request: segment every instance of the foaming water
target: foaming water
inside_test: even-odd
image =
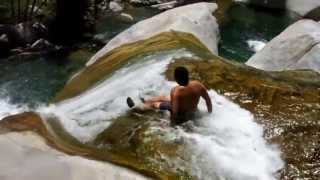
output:
[[[263,49],[266,44],[267,43],[263,41],[253,40],[248,40],[247,43],[249,47],[252,51],[257,52]]]
[[[275,173],[283,167],[283,163],[280,157],[280,153],[276,147],[268,144],[263,137],[263,128],[255,122],[252,114],[213,91],[208,92],[212,100],[214,109],[212,114],[202,113],[202,117],[198,121],[198,125],[194,127],[192,133],[180,129],[178,134],[184,138],[187,145],[187,150],[191,156],[192,163],[190,168],[193,174],[200,179],[221,179],[244,180],[271,180],[276,179]],[[205,104],[202,100],[200,104],[200,111],[205,112]]]
[[[205,103],[201,99],[200,106],[201,116],[196,122],[197,125],[193,126],[191,132],[186,131],[182,128],[173,128],[169,127],[165,128],[153,127],[156,129],[161,129],[168,134],[178,138],[182,138],[186,145],[182,153],[186,153],[185,157],[189,157],[191,162],[184,165],[191,174],[199,179],[260,180],[271,180],[276,179],[275,173],[282,168],[283,163],[280,157],[280,153],[275,146],[267,144],[263,137],[263,128],[255,122],[251,113],[241,108],[224,97],[211,90],[209,94],[213,102],[214,109],[212,114],[206,113]],[[77,97],[67,100],[55,105],[39,110],[45,117],[51,114],[60,117],[58,118],[66,129],[79,140],[84,142],[92,140],[95,136],[109,126],[114,119],[126,113],[129,109],[126,104],[126,97],[131,96],[137,103],[140,96],[144,96],[166,95],[176,83],[166,81],[163,74],[172,59],[182,57],[191,57],[194,55],[182,49],[177,51],[164,52],[133,60],[123,68],[117,71],[109,78]],[[169,159],[174,164],[179,168],[181,162]]]
[[[138,102],[139,96],[165,95],[169,93],[171,88],[174,84],[166,81],[163,74],[172,59],[183,57],[192,57],[193,54],[183,49],[158,53],[141,58],[134,59],[123,68],[117,71],[109,78],[105,80],[98,85],[88,90],[79,96],[49,107],[40,109],[39,111],[42,115],[47,116],[51,114],[58,116],[61,122],[68,131],[81,141],[84,142],[92,140],[99,133],[109,126],[113,119],[125,114],[129,109],[126,104],[126,98],[129,96]]]
[[[4,117],[20,113],[27,111],[28,111],[29,108],[25,105],[13,104],[11,104],[8,98],[0,97],[0,119],[1,121]]]

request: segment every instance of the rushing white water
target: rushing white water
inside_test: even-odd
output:
[[[185,50],[182,49],[177,51],[177,50],[159,53],[142,58],[138,58],[139,63],[129,63],[127,66],[117,71],[111,77],[77,97],[70,99],[49,107],[40,109],[39,111],[42,115],[47,116],[51,114],[58,116],[67,131],[68,131],[81,141],[85,142],[93,139],[96,135],[109,126],[113,119],[127,112],[129,109],[126,104],[126,98],[129,96],[139,102],[139,96],[162,95],[168,94],[171,87],[175,84],[166,81],[162,74],[171,60],[175,58],[184,57],[190,57],[193,55]],[[130,61],[135,62],[135,60]]]
[[[261,126],[254,122],[252,114],[210,89],[209,94],[213,102],[214,109],[212,114],[206,113],[206,108],[203,99],[200,103],[199,108],[201,112],[201,117],[196,121],[197,125],[192,127],[193,131],[187,132],[183,128],[178,128],[163,127],[159,129],[166,132],[169,136],[177,138],[182,138],[186,145],[184,151],[190,159],[189,164],[184,164],[190,173],[200,179],[207,179],[256,180],[271,180],[276,179],[275,174],[283,165],[278,149],[275,146],[267,144],[263,137],[263,130]],[[81,141],[91,141],[96,135],[109,126],[114,119],[124,114],[129,110],[125,102],[127,96],[132,96],[138,103],[138,96],[166,95],[176,83],[166,81],[163,74],[167,66],[172,59],[180,57],[190,57],[194,55],[182,49],[159,53],[142,58],[138,58],[116,72],[109,78],[79,96],[51,106],[39,108],[38,111],[43,116],[57,115],[63,126],[73,135]],[[3,98],[0,101],[0,118],[28,110],[25,106],[11,105],[7,99]],[[174,165],[176,160],[169,159]],[[175,167],[180,167],[178,162]]]
[[[255,52],[257,52],[263,49],[266,44],[267,43],[263,41],[253,40],[248,40],[247,43],[250,49],[251,49]]]
[[[180,130],[180,135],[186,139],[189,151],[192,155],[191,171],[200,179],[213,179],[212,177],[219,179],[246,180],[271,180],[276,179],[275,172],[282,168],[283,163],[280,157],[280,153],[275,146],[268,145],[263,138],[263,128],[255,122],[252,114],[213,91],[210,91],[210,96],[213,101],[213,105],[214,109],[212,114],[207,114],[198,120],[200,125],[196,126],[191,133]],[[200,109],[203,113],[205,109],[205,104],[202,100],[200,104]]]
[[[280,157],[280,152],[275,145],[267,144],[263,137],[263,127],[254,122],[253,114],[241,108],[223,96],[218,94],[214,91],[210,89],[209,95],[213,102],[213,114],[206,113],[206,106],[204,100],[201,100],[199,106],[200,113],[198,118],[193,122],[188,122],[186,126],[182,128],[158,127],[153,127],[146,133],[162,134],[163,141],[184,142],[185,145],[180,153],[184,158],[188,157],[189,161],[185,162],[179,158],[173,159],[163,158],[168,161],[172,161],[173,166],[177,168],[182,167],[198,179],[205,180],[273,180],[277,179],[276,172],[283,167],[283,162]]]
[[[11,104],[8,98],[2,97],[0,97],[0,119],[1,121],[4,117],[20,113],[28,110],[28,107],[25,105],[19,105]]]
[[[172,134],[177,137],[183,138],[187,145],[185,151],[190,153],[191,161],[187,170],[200,179],[211,179],[252,180],[271,180],[276,179],[275,174],[283,165],[279,152],[276,147],[267,144],[263,137],[263,128],[255,122],[251,113],[241,108],[224,97],[211,90],[209,94],[213,102],[214,110],[212,114],[205,113],[206,109],[204,101],[200,101],[201,118],[197,121],[198,125],[194,127],[192,132],[187,132],[182,129],[166,127],[167,134]],[[126,97],[131,95],[138,103],[138,96],[144,96],[163,95],[168,93],[175,83],[166,81],[162,74],[173,57],[178,57],[185,56],[189,57],[193,55],[185,50],[177,50],[179,51],[164,52],[142,58],[137,62],[131,61],[132,63],[114,73],[111,77],[79,96],[49,107],[39,110],[43,115],[47,116],[53,114],[59,118],[66,129],[81,141],[87,141],[91,140],[100,132],[110,125],[113,119],[127,112],[129,109],[126,105]]]

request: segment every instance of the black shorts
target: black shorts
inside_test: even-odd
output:
[[[160,103],[159,109],[162,110],[166,110],[171,111],[171,102],[169,101],[164,101]]]

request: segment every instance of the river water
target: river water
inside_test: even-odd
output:
[[[107,79],[77,97],[55,104],[48,105],[49,101],[75,71],[81,67],[81,63],[62,65],[41,58],[25,62],[5,61],[1,62],[0,91],[0,118],[12,114],[29,110],[35,110],[45,117],[53,115],[57,116],[67,131],[84,143],[92,140],[101,132],[111,124],[113,119],[124,114],[129,110],[125,103],[126,96],[131,96],[137,103],[140,96],[144,97],[168,94],[170,90],[175,84],[166,80],[163,73],[173,58],[182,57],[191,57],[196,58],[194,54],[183,49],[161,52],[134,59]],[[201,179],[214,179],[249,180],[253,179],[266,180],[277,179],[276,172],[284,166],[280,154],[276,146],[268,144],[263,137],[263,127],[254,121],[253,115],[211,89],[209,93],[213,103],[214,111],[210,115],[205,112],[205,103],[201,101],[199,122],[192,133],[181,129],[170,128],[164,129],[155,126],[153,131],[165,131],[176,138],[183,138],[188,146],[186,150],[191,156],[191,162],[188,168],[192,175]],[[232,18],[232,23],[221,28],[222,40],[220,47],[220,52],[222,56],[241,61],[247,60],[254,52],[262,48],[264,43],[268,41],[290,24],[287,15],[274,17],[274,15],[257,11],[241,5],[231,9],[229,13]],[[257,24],[262,18],[268,25],[257,28]],[[251,13],[251,16],[241,15],[243,19],[237,19],[239,13]],[[172,162],[178,166],[180,162]],[[103,37],[109,39],[109,34]]]
[[[234,60],[242,62],[246,62],[253,54],[262,49],[265,44],[276,36],[284,30],[284,29],[297,20],[297,15],[292,12],[287,12],[267,11],[262,8],[255,9],[255,8],[247,6],[243,4],[238,4],[231,7],[228,11],[228,18],[229,22],[224,25],[220,28],[221,36],[221,40],[219,48],[219,54],[225,58]]]
[[[265,180],[269,180],[276,179],[275,174],[283,165],[279,151],[275,146],[267,144],[263,137],[263,128],[255,122],[251,113],[243,109],[212,90],[208,93],[213,101],[214,110],[212,114],[206,113],[205,103],[201,100],[199,118],[193,132],[188,132],[183,129],[154,127],[149,131],[166,131],[166,137],[173,137],[177,139],[183,139],[187,145],[186,154],[192,154],[191,163],[186,167],[192,175],[201,179],[211,179],[215,177],[219,179],[246,180],[254,179]],[[111,124],[112,120],[130,111],[126,104],[126,97],[131,96],[137,103],[140,96],[145,97],[159,95],[166,95],[176,84],[165,79],[163,74],[167,66],[173,59],[183,57],[194,57],[191,59],[197,59],[193,54],[184,49],[161,52],[143,57],[139,57],[131,60],[128,64],[116,72],[110,77],[77,97],[63,101],[57,104],[38,109],[43,117],[56,115],[68,132],[83,142],[87,142],[93,140],[97,135]],[[184,162],[169,160],[178,167]]]

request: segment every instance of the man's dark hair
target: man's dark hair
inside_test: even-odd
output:
[[[174,72],[174,76],[175,80],[179,85],[184,86],[188,85],[189,79],[189,74],[188,70],[184,67],[177,67]]]

